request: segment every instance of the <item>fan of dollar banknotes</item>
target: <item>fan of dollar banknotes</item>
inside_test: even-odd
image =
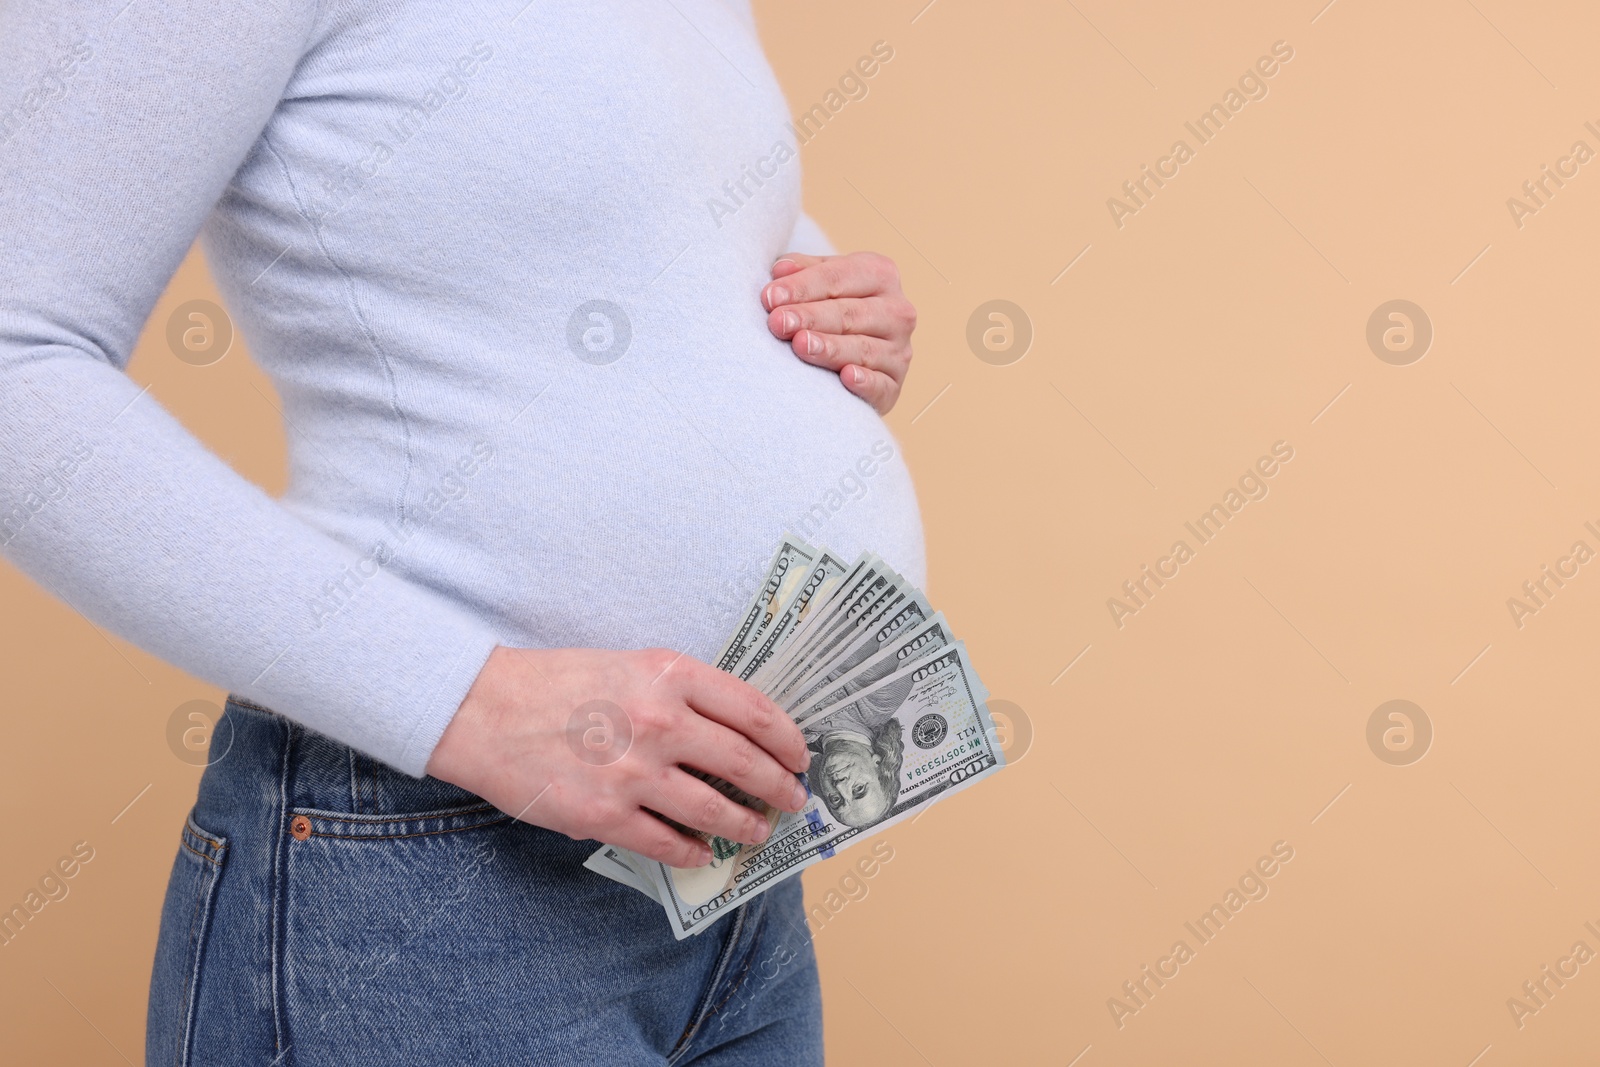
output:
[[[981,685],[962,642],[955,640],[943,615],[932,611],[923,593],[870,552],[851,564],[796,538],[787,536],[774,554],[763,582],[713,665],[755,685],[794,717],[814,755],[806,776],[809,800],[800,813],[781,812],[721,780],[701,775],[728,796],[766,814],[772,832],[762,844],[751,846],[689,830],[710,845],[713,860],[704,868],[673,868],[618,847],[604,846],[586,861],[588,869],[641,891],[661,903],[679,939],[695,934],[767,889],[841,849],[915,815],[934,802],[998,770],[1006,763]]]

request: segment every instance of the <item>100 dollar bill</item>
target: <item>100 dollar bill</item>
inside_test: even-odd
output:
[[[650,879],[679,939],[697,933],[725,912],[848,845],[913,816],[935,800],[988,776],[1004,765],[1004,755],[985,703],[987,695],[972,669],[964,648],[957,645],[910,666],[907,670],[853,694],[848,702],[826,708],[799,725],[815,755],[807,776],[810,798],[801,813],[779,812],[769,838],[755,847],[724,842],[708,867],[675,868],[637,857],[629,857]]]
[[[829,672],[827,679],[803,700],[792,705],[788,709],[797,722],[807,721],[819,711],[844,702],[854,694],[911,668],[922,660],[956,644],[941,613],[936,613],[932,618],[920,624],[896,630],[884,641],[868,641],[863,646],[873,654],[842,661],[839,667]]]
[[[780,605],[787,600],[807,575],[809,566],[817,556],[817,550],[799,539],[787,536],[780,544],[769,563],[765,577],[755,596],[745,609],[733,634],[712,663],[717,669],[730,672],[757,645],[777,614]]]
[[[800,624],[806,620],[814,609],[826,601],[833,590],[844,578],[849,568],[826,551],[820,551],[802,580],[796,583],[790,596],[780,606],[755,643],[732,669],[732,673],[743,680],[748,680],[790,637]]]

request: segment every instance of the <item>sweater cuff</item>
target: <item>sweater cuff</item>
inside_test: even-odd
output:
[[[493,651],[500,644],[492,633],[475,634],[459,647],[453,662],[420,707],[413,727],[395,764],[398,769],[414,777],[424,777],[431,754]]]

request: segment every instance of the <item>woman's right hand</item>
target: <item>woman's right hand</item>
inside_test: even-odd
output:
[[[676,867],[704,866],[711,858],[707,844],[671,828],[651,811],[708,834],[747,844],[759,844],[770,833],[768,820],[686,772],[687,767],[718,777],[783,810],[797,812],[807,797],[796,775],[806,769],[811,757],[798,728],[784,711],[751,685],[690,657],[662,649],[623,652],[589,649],[520,649],[501,646],[494,649],[426,765],[429,775],[469,790],[520,819],[580,839],[597,839]]]

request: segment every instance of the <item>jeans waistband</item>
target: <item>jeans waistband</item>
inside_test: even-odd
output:
[[[333,812],[398,817],[477,806],[485,802],[469,791],[431,777],[414,778],[344,744],[309,729],[277,713],[231,694],[213,734],[211,760],[201,785],[202,794],[219,789],[235,796],[261,791],[261,796],[285,800],[288,808],[310,808]]]

